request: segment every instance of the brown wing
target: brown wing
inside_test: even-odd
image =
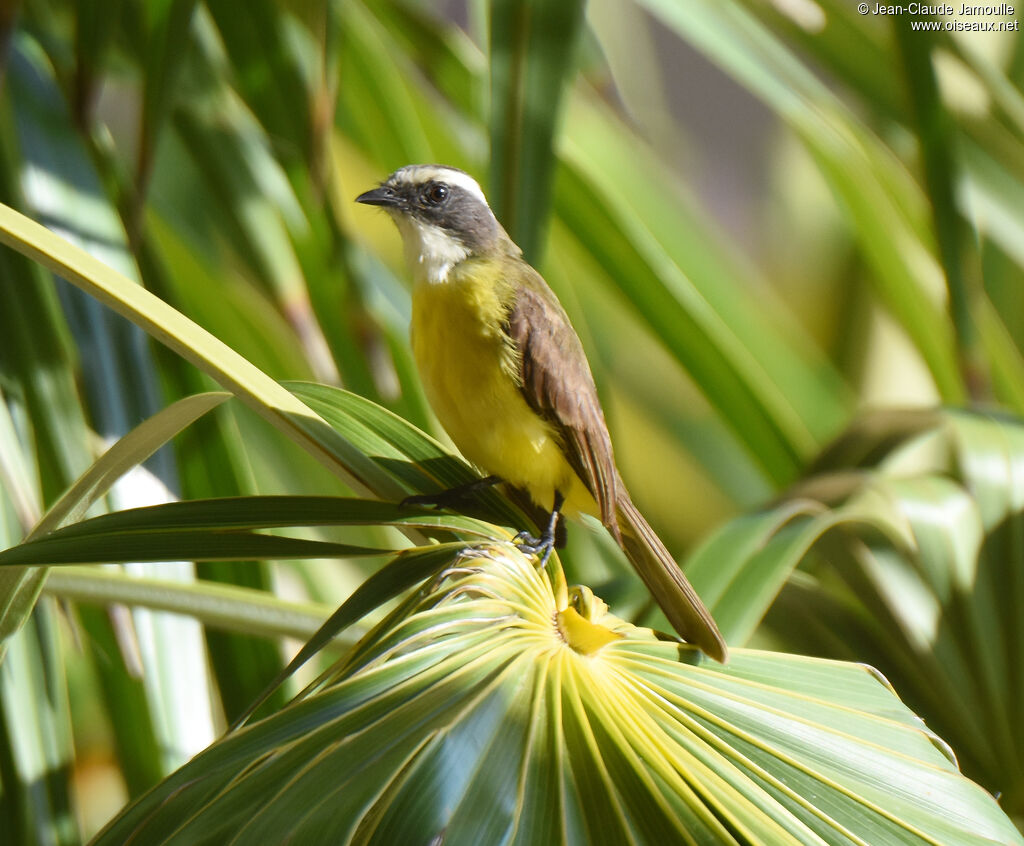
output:
[[[616,471],[611,443],[593,379],[583,348],[562,307],[540,276],[527,266],[528,277],[519,285],[509,305],[506,330],[519,356],[522,394],[530,406],[553,426],[559,437],[565,457],[598,503],[602,522],[621,543],[617,520]]]
[[[602,522],[607,526],[677,631],[716,660],[725,661],[729,652],[715,622],[666,548],[632,503],[615,469],[612,447],[594,383],[582,346],[558,301],[540,277],[529,267],[510,301],[506,331],[519,356],[521,391],[528,404],[553,426],[561,442],[564,455],[599,504]]]

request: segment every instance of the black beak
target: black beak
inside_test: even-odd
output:
[[[390,187],[385,185],[366,192],[358,196],[355,201],[363,204],[387,207],[397,207],[403,204],[404,200]]]

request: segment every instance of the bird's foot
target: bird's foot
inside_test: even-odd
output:
[[[564,501],[563,495],[556,491],[554,497],[554,503],[546,530],[537,538],[525,531],[518,532],[513,541],[521,551],[529,555],[540,555],[540,566],[545,567],[551,555],[555,545],[559,513]]]
[[[500,482],[501,478],[495,475],[491,475],[435,493],[408,496],[399,503],[403,506],[414,505],[423,505],[432,506],[436,509],[448,508],[455,509],[460,505],[464,505],[467,501],[472,500],[477,493]]]
[[[540,537],[536,537],[525,531],[521,531],[512,540],[518,547],[520,551],[528,555],[540,555],[540,566],[545,567],[551,555],[555,545],[555,535],[553,531],[545,531]]]

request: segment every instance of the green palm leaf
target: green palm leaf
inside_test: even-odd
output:
[[[1024,814],[1024,732],[1019,705],[1024,692],[1020,670],[1024,647],[1024,589],[1021,455],[1024,448],[1024,422],[1014,418],[955,412],[876,413],[839,440],[814,464],[815,473],[769,509],[731,521],[697,554],[693,570],[698,585],[714,557],[724,571],[755,582],[768,563],[785,571],[807,558],[807,567],[794,575],[769,613],[766,623],[792,647],[812,654],[866,660],[879,667],[920,715],[950,742],[968,773],[1002,797],[1002,804],[1012,815]],[[786,544],[786,534],[802,533],[805,543]]]
[[[898,843],[971,844],[1024,842],[988,795],[959,774],[948,751],[894,695],[884,680],[863,666],[739,649],[727,667],[704,661],[690,648],[661,640],[610,615],[603,603],[583,589],[568,595],[507,544],[469,547],[397,610],[339,664],[328,681],[281,712],[223,738],[132,806],[96,839],[95,844],[269,843],[542,843]]]

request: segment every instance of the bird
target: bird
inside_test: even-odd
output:
[[[516,538],[525,552],[547,557],[554,546],[559,517],[577,518],[585,513],[597,517],[614,538],[678,634],[717,661],[726,662],[729,651],[715,621],[657,534],[633,503],[616,466],[611,439],[584,348],[554,292],[529,263],[494,215],[478,182],[463,170],[441,164],[402,166],[375,188],[359,195],[355,202],[386,209],[398,228],[413,281],[410,335],[413,353],[428,401],[442,426],[465,457],[487,474],[475,486],[502,482],[524,491],[550,518],[540,538],[521,532]]]

